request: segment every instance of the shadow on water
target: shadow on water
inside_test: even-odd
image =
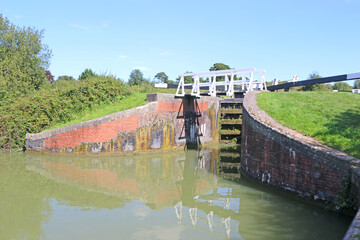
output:
[[[177,118],[180,119],[184,119],[184,125],[183,125],[179,139],[186,139],[186,146],[185,144],[186,149],[191,149],[195,150],[197,149],[201,149],[201,142],[200,137],[204,135],[201,131],[200,126],[199,119],[202,115],[196,97],[189,95],[185,95],[182,99],[181,105],[178,111]]]
[[[360,145],[360,109],[355,110],[351,109],[341,113],[336,117],[330,120],[328,124],[325,125],[327,131],[318,133],[314,136],[326,142],[326,144],[337,149],[344,151],[350,155],[360,159],[360,151],[359,153]]]

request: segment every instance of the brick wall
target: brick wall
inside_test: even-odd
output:
[[[199,99],[189,97],[177,99],[172,94],[152,94],[147,97],[151,102],[143,106],[108,115],[103,117],[36,134],[26,134],[26,149],[36,151],[65,151],[69,152],[78,151],[84,152],[119,151],[132,151],[167,148],[185,145],[192,146],[216,139],[217,135],[217,119],[218,99],[213,97],[203,97]]]
[[[242,168],[250,175],[263,181],[275,186],[298,193],[303,196],[329,201],[333,201],[340,189],[341,183],[345,177],[351,177],[350,165],[354,159],[343,153],[330,148],[319,143],[308,137],[302,135],[277,123],[256,105],[256,93],[252,92],[247,94],[244,100],[242,135],[242,153],[241,160]]]
[[[350,179],[351,195],[360,203],[360,160],[349,156],[342,152],[333,149],[321,144],[313,139],[283,126],[270,117],[257,106],[256,97],[257,92],[250,92],[246,94],[243,105],[242,145],[241,154],[241,164],[244,171],[250,175],[268,184],[276,186],[297,193],[301,196],[333,202],[342,189],[344,179]],[[360,211],[358,207],[358,211],[347,233],[343,239],[359,239],[360,233]]]

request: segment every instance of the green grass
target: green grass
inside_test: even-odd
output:
[[[327,92],[278,92],[272,93],[268,92],[264,92],[258,95],[257,99],[259,107],[267,112],[273,118],[285,126],[301,132],[305,135],[313,137],[320,142],[333,148],[337,149],[357,158],[360,158],[360,94]]]
[[[102,105],[84,111],[70,121],[65,123],[60,123],[52,126],[44,130],[44,131],[53,129],[65,126],[72,124],[89,120],[104,116],[110,114],[128,109],[146,104],[146,99],[147,93],[133,92],[128,96],[119,101],[112,104]]]

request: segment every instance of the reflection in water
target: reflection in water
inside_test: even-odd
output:
[[[309,206],[301,202],[282,197],[268,191],[262,187],[249,182],[245,179],[240,179],[238,149],[203,149],[199,151],[181,151],[162,154],[154,154],[127,156],[48,154],[0,153],[0,239],[62,239],[66,238],[85,239],[116,239],[120,238],[129,239],[186,239],[190,238],[209,239],[266,239],[338,239],[343,236],[352,218]],[[227,178],[238,179],[236,183],[218,177],[217,175]]]

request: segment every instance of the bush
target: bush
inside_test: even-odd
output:
[[[352,87],[345,82],[337,82],[339,83],[335,83],[333,86],[334,91],[335,90],[342,91],[351,91],[352,89]]]
[[[57,123],[61,123],[66,122],[72,119],[78,114],[86,109],[92,108],[107,103],[112,103],[120,100],[125,96],[130,95],[130,88],[120,80],[113,77],[103,77],[97,76],[80,81],[62,81],[56,82],[52,85],[48,85],[38,90],[19,98],[14,96],[7,97],[0,105],[0,148],[20,148],[25,146],[25,137],[26,133],[36,133]]]

